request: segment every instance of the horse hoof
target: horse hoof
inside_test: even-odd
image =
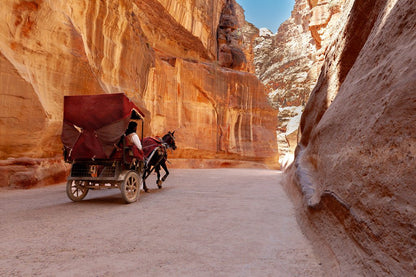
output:
[[[162,187],[162,181],[158,180],[157,183],[158,188],[161,189]]]

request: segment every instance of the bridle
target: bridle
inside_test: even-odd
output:
[[[172,141],[172,144],[168,142],[168,141],[163,138],[167,136],[165,135],[162,139],[162,144],[167,148],[176,149],[175,140],[175,138],[173,134],[174,133],[168,132],[169,137]]]

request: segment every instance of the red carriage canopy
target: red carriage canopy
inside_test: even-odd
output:
[[[65,148],[69,150],[68,160],[85,159],[104,159],[109,158],[116,144],[117,144],[127,128],[130,119],[143,119],[144,115],[134,103],[122,93],[116,94],[85,95],[77,96],[64,96],[64,111],[62,135],[61,138]]]

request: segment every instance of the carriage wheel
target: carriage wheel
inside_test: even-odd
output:
[[[136,172],[132,171],[128,172],[123,182],[120,187],[121,192],[123,200],[127,203],[132,203],[138,200],[140,191],[142,184],[142,179]]]
[[[68,198],[75,202],[81,201],[87,194],[89,190],[89,189],[85,187],[88,183],[85,181],[81,181],[69,180],[67,183],[66,187],[66,191]]]

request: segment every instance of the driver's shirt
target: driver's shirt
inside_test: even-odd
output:
[[[139,138],[137,134],[136,133],[132,133],[128,135],[127,134],[127,138],[131,144],[133,144],[140,150],[142,150],[142,146]]]

